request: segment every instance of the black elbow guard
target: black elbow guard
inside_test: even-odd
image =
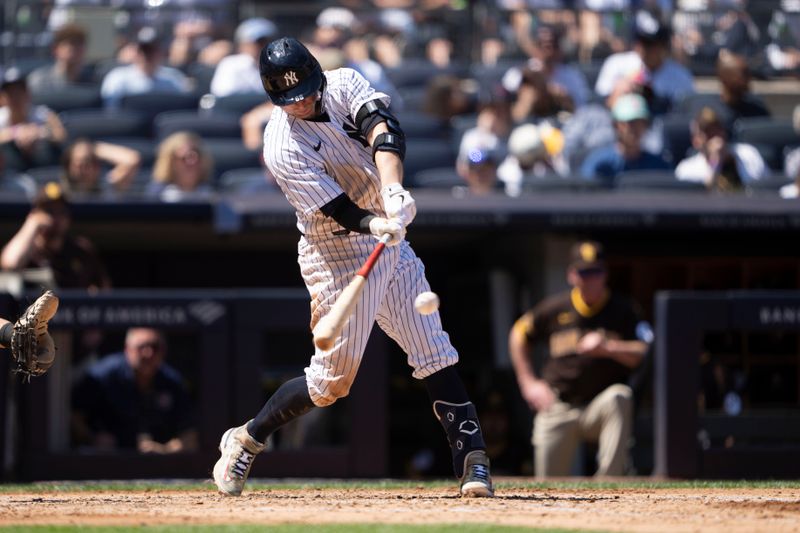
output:
[[[404,159],[405,153],[405,141],[403,136],[392,133],[380,133],[375,139],[373,144],[372,155],[374,161],[377,150],[378,151],[389,151],[397,154],[401,161]]]
[[[379,123],[384,122],[388,128],[388,133],[382,133],[377,136],[373,144],[373,161],[376,151],[390,151],[395,153],[403,160],[405,153],[405,137],[398,120],[380,100],[372,100],[365,103],[359,110],[356,116],[356,124],[363,137],[367,138],[370,131]]]

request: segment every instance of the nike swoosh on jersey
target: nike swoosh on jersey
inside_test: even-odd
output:
[[[318,140],[317,144],[314,146],[313,147],[314,150],[318,152],[320,152],[319,151],[321,147],[321,140]]]

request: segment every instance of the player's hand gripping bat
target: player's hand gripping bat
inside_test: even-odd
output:
[[[364,288],[368,276],[392,235],[387,233],[380,238],[373,251],[348,285],[341,293],[329,312],[318,322],[313,332],[313,342],[320,350],[329,350],[333,345],[335,340],[340,334],[345,323],[353,312],[360,295]]]

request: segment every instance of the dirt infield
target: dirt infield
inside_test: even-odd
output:
[[[457,497],[453,488],[425,487],[396,489],[322,488],[249,490],[240,498],[223,497],[211,489],[190,491],[161,490],[12,492],[0,494],[0,526],[44,524],[53,525],[121,525],[274,524],[359,523],[430,524],[483,523],[535,527],[558,527],[592,530],[656,532],[779,532],[800,531],[800,488],[703,489],[691,488],[624,488],[550,489],[518,488],[523,484],[517,480],[506,489],[500,482],[497,498],[490,500],[470,500]]]

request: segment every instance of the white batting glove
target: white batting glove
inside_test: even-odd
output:
[[[402,184],[396,183],[381,188],[381,194],[386,214],[388,219],[397,218],[405,225],[411,224],[416,215],[416,204],[409,191],[403,188]]]
[[[380,217],[376,217],[369,221],[369,228],[372,235],[379,239],[385,234],[389,234],[391,236],[389,241],[387,242],[387,246],[394,246],[400,243],[405,237],[406,231],[404,226],[398,219],[388,219]]]

